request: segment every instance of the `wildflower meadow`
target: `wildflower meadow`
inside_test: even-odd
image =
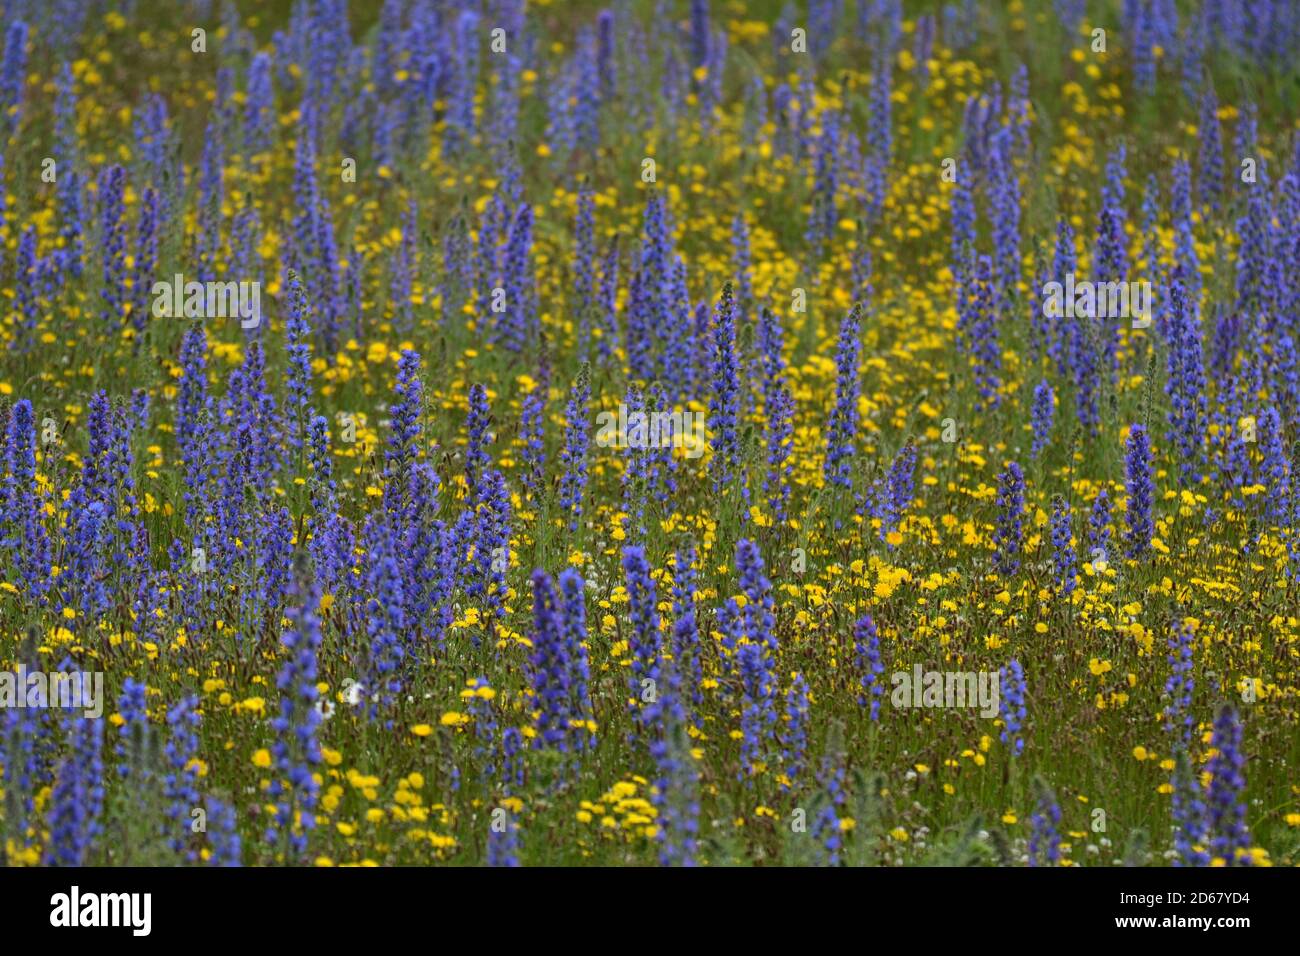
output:
[[[703,866],[1261,867],[1300,865],[1300,6],[1295,0],[806,0],[4,0],[0,85],[0,861],[9,866]]]

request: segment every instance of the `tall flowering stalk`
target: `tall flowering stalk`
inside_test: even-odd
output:
[[[814,261],[820,261],[824,243],[831,236],[837,222],[836,200],[840,130],[839,117],[835,112],[824,113],[821,120],[822,132],[817,141],[814,171],[814,182],[810,216],[805,235]]]
[[[596,256],[594,218],[594,202],[590,185],[585,181],[579,185],[577,201],[577,213],[574,231],[574,254],[573,265],[575,302],[579,317],[579,354],[586,355],[588,350],[592,316],[595,304],[595,262]]]
[[[890,533],[897,530],[905,513],[913,501],[916,460],[916,444],[910,438],[895,456],[886,475],[881,489],[879,510],[881,519],[880,538],[887,540]]]
[[[568,664],[570,693],[569,722],[570,734],[578,751],[595,749],[597,728],[594,718],[594,709],[590,694],[590,663],[586,644],[587,632],[585,597],[585,581],[576,569],[570,567],[561,572],[559,580],[563,643]]]
[[[143,190],[137,230],[137,239],[133,265],[131,311],[131,321],[137,336],[136,348],[139,348],[139,338],[145,331],[150,315],[148,292],[151,286],[150,278],[156,269],[158,253],[159,192],[151,186]]]
[[[791,491],[790,479],[792,468],[795,402],[790,390],[782,384],[773,394],[766,408],[767,430],[766,434],[767,468],[764,478],[764,489],[772,515],[778,523],[785,523],[789,516],[788,510]]]
[[[164,790],[167,802],[165,831],[172,851],[191,861],[196,858],[196,853],[189,845],[191,809],[198,806],[198,731],[201,721],[198,697],[191,695],[182,698],[167,713],[169,734],[165,748],[167,772],[164,778]]]
[[[121,325],[126,301],[125,279],[126,231],[123,210],[125,172],[119,164],[105,168],[99,179],[99,190],[101,206],[101,234],[103,319],[113,332]]]
[[[1219,102],[1212,83],[1207,83],[1203,91],[1199,105],[1198,140],[1200,147],[1200,200],[1215,213],[1219,212],[1223,191],[1224,173],[1221,129],[1218,116]]]
[[[750,316],[753,302],[750,237],[748,226],[743,212],[738,212],[733,219],[732,230],[732,260],[733,270],[736,277],[736,306],[742,321]]]
[[[950,202],[951,242],[950,260],[954,281],[958,317],[957,332],[957,346],[960,351],[969,348],[968,333],[973,320],[972,305],[973,301],[969,291],[974,268],[975,226],[977,217],[971,185],[972,176],[967,165],[961,161],[955,169],[955,182]]]
[[[1011,746],[1014,754],[1018,756],[1023,752],[1024,741],[1021,735],[1027,713],[1025,704],[1026,686],[1023,669],[1018,660],[1013,658],[1008,664],[999,670],[1000,694],[1000,716],[1003,726],[1000,736],[1001,741]]]
[[[1014,142],[1014,129],[1007,125],[994,134],[991,141],[991,210],[996,268],[994,282],[998,307],[1004,310],[1013,299],[1020,276],[1020,236],[1021,198],[1018,173],[1013,162]]]
[[[975,296],[971,307],[970,348],[975,382],[978,390],[978,406],[988,410],[996,409],[1001,403],[999,372],[1003,358],[999,341],[999,299],[991,258],[985,254],[976,258],[972,282]]]
[[[816,815],[813,826],[813,834],[824,854],[824,863],[828,866],[839,866],[844,843],[844,831],[840,814],[847,802],[847,794],[844,787],[845,771],[838,745],[832,752],[830,742],[824,755],[816,779],[822,789],[819,799],[823,801],[821,808]]]
[[[1285,447],[1283,422],[1277,406],[1269,405],[1262,413],[1259,420],[1261,464],[1261,482],[1267,489],[1266,500],[1261,505],[1268,520],[1276,529],[1286,528],[1288,504],[1292,497],[1292,473]]]
[[[485,676],[468,679],[460,694],[472,723],[475,744],[473,750],[482,780],[489,782],[495,778],[498,772],[497,760],[500,752],[498,709],[494,703],[497,693]]]
[[[309,423],[309,454],[310,473],[308,484],[312,507],[312,530],[308,546],[313,557],[315,573],[323,588],[332,589],[349,568],[353,541],[352,529],[338,513],[337,490],[333,477],[333,461],[327,420],[322,416],[314,416]]]
[[[310,312],[302,280],[296,272],[290,269],[289,280],[290,314],[286,324],[286,349],[288,357],[288,368],[286,385],[291,407],[291,427],[289,437],[295,447],[300,447],[305,438],[307,417],[305,412],[310,406],[312,397],[311,342]]]
[[[1061,857],[1059,827],[1061,819],[1061,809],[1050,787],[1040,779],[1034,780],[1037,795],[1036,808],[1031,817],[1031,834],[1028,847],[1028,862],[1031,867],[1060,865]]]
[[[535,724],[538,734],[536,741],[538,747],[549,747],[564,751],[568,744],[570,711],[569,662],[561,628],[559,602],[550,576],[539,569],[533,576],[533,631],[531,637],[533,647],[529,675],[537,713]]]
[[[1012,577],[1019,571],[1024,534],[1023,517],[1025,502],[1025,483],[1022,471],[1016,462],[1009,462],[1007,469],[998,476],[997,519],[993,540],[995,547],[993,565],[996,572],[1003,577]]]
[[[881,700],[884,692],[884,683],[882,679],[884,671],[877,629],[871,614],[864,614],[856,623],[854,633],[854,654],[859,686],[857,701],[860,707],[868,707],[871,721],[879,721]]]
[[[20,342],[23,349],[30,348],[39,313],[38,288],[37,236],[35,226],[28,225],[23,230],[19,241],[15,263],[15,305],[21,331]],[[0,177],[4,169],[0,164]],[[0,199],[4,191],[0,188]]]
[[[531,205],[525,202],[520,205],[510,229],[504,258],[505,292],[505,313],[492,313],[497,319],[493,332],[494,341],[512,352],[519,353],[536,341],[539,332],[532,246],[533,213]]]
[[[1170,280],[1165,322],[1168,340],[1166,390],[1170,399],[1167,439],[1178,450],[1180,482],[1186,487],[1199,483],[1203,463],[1207,416],[1206,384],[1200,325],[1190,287],[1184,280],[1186,265],[1180,260]]]
[[[49,838],[45,846],[46,865],[84,866],[103,832],[102,814],[105,802],[105,771],[102,752],[103,742],[102,721],[84,715],[90,704],[88,688],[82,686],[80,696],[69,701],[49,699],[46,703],[52,707],[68,703],[72,706],[59,712],[52,722],[60,726],[66,747],[64,758],[54,774],[47,810]],[[38,766],[40,776],[47,779],[54,760],[52,744],[55,740],[29,724],[26,729],[30,735],[15,748],[6,747],[6,789],[13,783],[16,791],[34,793],[36,780],[29,774]],[[75,669],[71,659],[65,656],[57,669],[64,674]],[[8,759],[14,759],[14,767],[25,772],[10,779]],[[20,848],[27,842],[27,831],[19,829],[16,843]],[[20,720],[9,727],[22,735],[24,721]],[[31,812],[25,808],[20,808],[18,824]],[[6,795],[6,813],[16,803]]]
[[[487,448],[493,437],[489,431],[491,415],[487,393],[483,385],[476,383],[470,387],[468,397],[469,405],[466,425],[468,441],[465,459],[465,471],[469,495],[471,500],[479,497],[481,492],[480,481],[483,474],[492,464]]]
[[[776,668],[778,645],[775,633],[771,583],[765,575],[761,556],[756,545],[747,539],[740,539],[736,551],[736,565],[746,602],[740,617],[742,640],[734,650],[744,698],[741,721],[742,739],[741,756],[743,764],[741,778],[751,778],[765,770],[777,720],[776,703],[778,694]]]
[[[626,536],[635,542],[643,542],[647,534],[646,512],[652,496],[651,487],[652,464],[648,438],[648,411],[644,394],[635,384],[629,386],[625,402],[629,424],[626,434],[621,435],[623,467],[621,479],[623,494],[623,529]]]
[[[780,788],[787,791],[797,787],[804,770],[807,757],[808,725],[811,701],[811,692],[807,681],[802,674],[795,674],[786,696],[786,705],[781,736],[782,751],[781,758],[783,777]]]
[[[777,719],[775,705],[777,695],[775,663],[762,644],[746,641],[737,648],[736,656],[743,696],[741,724],[742,741],[740,779],[750,779],[767,769],[768,741]]]
[[[1244,800],[1246,755],[1243,751],[1241,721],[1232,705],[1224,705],[1215,721],[1211,739],[1213,754],[1206,767],[1210,780],[1206,801],[1210,834],[1210,847],[1213,857],[1228,866],[1250,864],[1249,852],[1251,840],[1246,821],[1246,806]]]
[[[6,846],[0,848],[0,858],[13,864],[15,857],[29,863],[39,862],[40,857],[33,843],[38,829],[36,796],[47,783],[49,776],[49,756],[55,746],[47,712],[29,707],[7,707],[0,711],[0,764],[3,768],[5,827]],[[76,806],[69,805],[66,812],[75,812]]]
[[[475,579],[467,590],[470,595],[480,597],[483,603],[485,631],[490,640],[495,640],[501,623],[505,616],[506,578],[511,558],[511,525],[513,510],[505,479],[499,471],[492,469],[483,477],[481,492],[474,511],[473,532],[474,556],[472,566]]]
[[[643,547],[634,546],[623,549],[622,564],[625,578],[631,628],[629,642],[632,661],[629,685],[631,696],[629,704],[637,734],[642,736],[658,711],[657,704],[663,657],[663,648],[658,609],[657,591]]]
[[[1154,490],[1152,474],[1152,452],[1145,427],[1135,423],[1130,430],[1126,448],[1126,486],[1128,494],[1128,503],[1126,512],[1127,534],[1127,552],[1130,558],[1139,559],[1149,551],[1154,530],[1152,514]]]
[[[0,529],[4,535],[0,542],[7,545],[21,577],[24,590],[39,603],[44,603],[46,594],[51,585],[51,543],[44,521],[44,506],[37,481],[36,458],[36,429],[32,405],[29,399],[21,399],[13,406],[6,438],[5,456],[8,476],[4,485],[4,510],[0,516],[10,527]]]
[[[757,329],[765,422],[765,437],[767,456],[767,468],[763,486],[773,517],[782,524],[787,520],[787,509],[791,489],[789,480],[792,469],[790,462],[793,451],[793,419],[795,408],[794,397],[785,383],[784,335],[780,319],[766,306],[759,310]]]
[[[534,620],[529,676],[536,707],[537,744],[564,752],[575,752],[589,749],[595,745],[593,712],[589,691],[590,672],[585,644],[586,637],[584,581],[571,567],[560,575],[558,593],[549,575],[539,569],[533,574]]]
[[[559,504],[569,513],[568,526],[570,533],[577,532],[583,513],[583,500],[588,478],[588,453],[590,442],[590,432],[587,409],[590,398],[590,378],[589,367],[585,363],[571,389],[565,412],[564,444],[560,453],[560,462],[563,468],[559,494]]]
[[[1124,184],[1126,151],[1122,144],[1107,158],[1096,247],[1096,273],[1099,282],[1124,282],[1128,272],[1127,238],[1125,233],[1126,213],[1124,203],[1125,193]],[[1101,320],[1102,349],[1108,375],[1113,383],[1118,363],[1118,329],[1113,323],[1113,316]]]
[[[836,351],[837,378],[835,403],[832,409],[827,430],[827,448],[823,466],[823,474],[826,482],[847,489],[852,489],[852,459],[855,452],[853,438],[857,431],[858,417],[857,401],[860,388],[857,369],[860,350],[859,332],[862,310],[860,305],[855,305],[846,315],[841,324]]]
[[[23,95],[27,79],[26,71],[29,30],[27,23],[16,18],[8,24],[5,36],[3,62],[0,66],[0,128],[4,133],[5,139],[17,131],[22,118]]]
[[[272,80],[270,55],[265,52],[258,52],[252,59],[248,73],[243,130],[245,151],[250,157],[269,150],[275,135],[274,110],[274,90]]]
[[[1207,823],[1207,810],[1203,791],[1193,772],[1190,754],[1184,749],[1179,748],[1174,751],[1175,766],[1172,785],[1172,804],[1171,813],[1174,832],[1175,866],[1186,867],[1201,867],[1210,865],[1211,859],[1208,849],[1209,837]]]
[[[542,490],[545,468],[545,438],[544,434],[546,397],[544,384],[538,384],[524,396],[522,403],[520,429],[520,438],[523,443],[521,458],[522,473],[521,480],[528,493],[534,497],[539,496]]]
[[[235,808],[226,802],[210,797],[207,802],[210,825],[209,838],[211,853],[207,861],[209,866],[224,867],[242,867],[242,840],[237,827],[237,816]]]
[[[487,866],[492,867],[520,867],[519,852],[519,826],[506,811],[502,811],[502,815],[494,820],[489,830],[487,850]]]
[[[1109,497],[1106,488],[1102,487],[1098,489],[1089,513],[1088,524],[1088,544],[1089,552],[1095,570],[1100,571],[1104,569],[1097,566],[1108,560],[1111,533]]]
[[[56,866],[85,866],[102,828],[100,818],[104,799],[101,726],[99,721],[77,716],[68,720],[66,735],[71,751],[59,767],[50,797],[48,825],[51,834],[45,849],[45,863]]]
[[[683,700],[689,702],[691,708],[697,710],[703,704],[703,686],[702,653],[696,607],[696,573],[693,565],[696,558],[695,548],[688,546],[675,552],[672,595],[672,610],[674,621],[672,636],[673,657],[679,678],[687,685],[682,688]]]
[[[714,487],[720,492],[734,481],[740,457],[740,440],[739,436],[741,388],[739,364],[736,353],[735,311],[731,282],[727,282],[724,287],[716,310],[712,334],[713,351],[711,375],[713,388],[710,400],[708,425],[712,438],[713,452],[710,461]]]
[[[1050,533],[1053,549],[1053,574],[1058,595],[1067,598],[1073,593],[1077,586],[1077,562],[1072,539],[1072,518],[1070,506],[1063,498],[1058,496],[1053,501],[1050,523]]]
[[[129,677],[125,679],[122,693],[119,698],[118,711],[122,721],[118,728],[119,741],[113,749],[120,762],[116,765],[119,776],[127,777],[136,766],[135,760],[137,747],[143,744],[144,737],[148,732],[148,722],[146,698],[147,687],[144,683]]]
[[[423,428],[421,421],[424,414],[424,387],[420,379],[420,353],[404,348],[397,361],[397,380],[393,387],[395,398],[389,410],[391,429],[389,439],[384,449],[384,465],[389,480],[404,484],[411,467],[420,453],[420,433]]]
[[[694,866],[696,862],[700,812],[699,793],[699,775],[687,732],[688,720],[680,696],[680,682],[673,667],[666,674],[668,679],[659,701],[659,723],[662,730],[650,744],[650,754],[656,765],[656,773],[651,799],[657,811],[657,839],[659,843],[659,861],[662,866]]]
[[[1045,377],[1034,390],[1031,417],[1032,433],[1031,458],[1036,460],[1049,442],[1053,425],[1054,411],[1054,391]]]
[[[319,593],[315,584],[299,588],[298,599],[287,611],[290,627],[282,634],[280,642],[285,658],[275,683],[280,694],[279,712],[271,723],[277,737],[272,752],[276,776],[267,792],[276,805],[272,828],[267,831],[267,842],[274,843],[279,838],[287,862],[295,858],[301,860],[307,852],[308,832],[315,827],[319,785],[315,779],[316,769],[322,758],[317,736],[321,715],[316,705],[319,698],[317,661],[322,642]]]
[[[1059,373],[1064,376],[1076,374],[1075,333],[1077,322],[1062,314],[1054,314],[1052,325],[1048,332],[1047,352],[1055,363]],[[1075,247],[1075,235],[1068,219],[1063,216],[1058,220],[1052,267],[1052,280],[1064,286],[1069,275],[1076,272],[1077,253]]]

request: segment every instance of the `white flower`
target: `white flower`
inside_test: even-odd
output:
[[[363,690],[362,686],[350,678],[343,681],[343,696],[344,700],[349,706],[354,707],[358,706],[361,702],[363,698]]]

